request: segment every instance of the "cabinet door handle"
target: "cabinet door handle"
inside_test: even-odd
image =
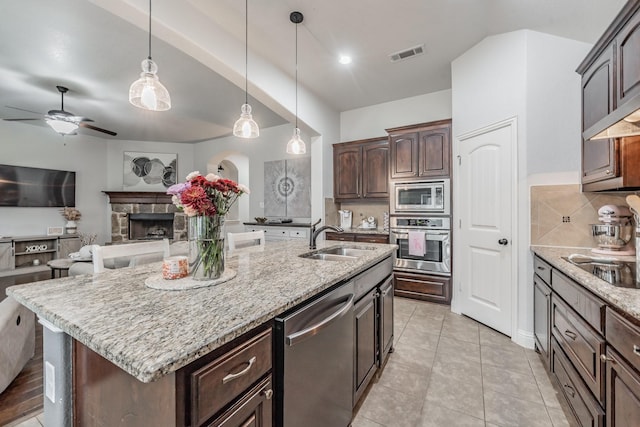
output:
[[[539,270],[543,270],[542,271],[546,270],[546,268],[542,266],[537,266],[538,271]]]
[[[633,353],[638,356],[640,356],[640,346],[634,344],[633,347]]]
[[[271,389],[266,389],[268,390],[264,390],[262,393],[267,400],[270,400],[272,398],[273,394],[273,390]]]
[[[575,397],[575,391],[571,386],[567,384],[563,384],[563,386],[568,392],[571,396],[572,398]]]
[[[224,385],[225,384],[235,379],[248,373],[252,366],[255,364],[256,360],[256,356],[253,356],[248,362],[248,366],[244,369],[236,373],[231,373],[225,376],[222,381]]]
[[[612,173],[611,170],[607,170],[604,172],[608,175],[610,175]]]
[[[577,336],[573,331],[569,330],[565,330],[564,334],[569,338],[572,340],[575,340]]]
[[[602,354],[600,357],[601,361],[603,362],[607,362],[616,363],[616,360],[611,357],[606,355],[607,354]]]

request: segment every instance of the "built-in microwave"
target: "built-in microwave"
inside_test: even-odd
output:
[[[399,182],[393,183],[390,206],[392,214],[417,213],[439,214],[450,215],[450,179],[441,179],[439,180],[433,180],[417,182]]]

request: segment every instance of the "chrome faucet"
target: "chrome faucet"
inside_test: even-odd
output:
[[[333,230],[337,232],[343,232],[344,230],[340,227],[331,225],[327,225],[323,226],[316,230],[316,226],[321,222],[321,218],[315,223],[310,225],[310,236],[309,249],[316,249],[316,240],[318,235],[322,232],[328,229]]]

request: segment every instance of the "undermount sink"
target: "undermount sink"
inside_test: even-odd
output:
[[[361,256],[365,255],[372,249],[366,248],[356,248],[339,246],[335,247],[326,248],[311,252],[298,255],[303,258],[327,261],[349,261],[354,260]]]
[[[348,261],[355,260],[358,258],[355,256],[350,256],[340,255],[325,253],[312,253],[310,254],[303,254],[299,256],[301,257],[311,259],[327,261]]]

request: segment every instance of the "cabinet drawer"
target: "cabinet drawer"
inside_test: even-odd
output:
[[[217,419],[213,422],[207,425],[207,427],[232,427],[241,426],[268,427],[272,425],[272,412],[273,406],[271,377],[269,376],[262,381],[249,391],[236,403],[227,410]]]
[[[265,235],[268,239],[270,237],[277,238],[288,238],[289,236],[289,231],[285,229],[274,227],[273,229],[269,228],[268,227],[265,231]]]
[[[628,321],[612,310],[608,308],[606,311],[606,338],[609,344],[613,346],[634,368],[640,372],[640,327],[632,324]]]
[[[325,236],[326,240],[343,241],[355,241],[355,235],[353,234],[348,233],[344,233],[326,232]]]
[[[579,375],[565,356],[560,349],[556,340],[552,338],[552,372],[554,373],[574,415],[581,426],[604,427],[604,411],[581,382]]]
[[[596,398],[600,403],[604,405],[604,364],[600,358],[605,352],[605,341],[585,322],[581,319],[557,297],[552,295],[552,334],[573,364],[575,368]]]
[[[536,256],[534,259],[534,271],[548,286],[551,282],[551,272],[552,270],[551,266],[544,261],[540,258]]]
[[[605,303],[588,292],[579,285],[557,271],[553,270],[551,274],[551,287],[562,299],[600,333],[604,335],[604,329]]]
[[[289,237],[294,238],[304,238],[308,237],[307,230],[305,229],[301,229],[299,230],[290,230],[289,233]]]
[[[191,412],[191,425],[200,425],[232,401],[271,369],[272,362],[271,358],[272,338],[270,329],[269,329],[192,373],[190,378],[192,403]]]
[[[449,304],[451,296],[451,287],[450,278],[446,277],[434,276],[401,272],[394,272],[394,277],[395,295],[405,297]]]
[[[355,237],[355,242],[380,243],[386,244],[390,241],[388,235],[374,235],[360,234],[356,234]]]

